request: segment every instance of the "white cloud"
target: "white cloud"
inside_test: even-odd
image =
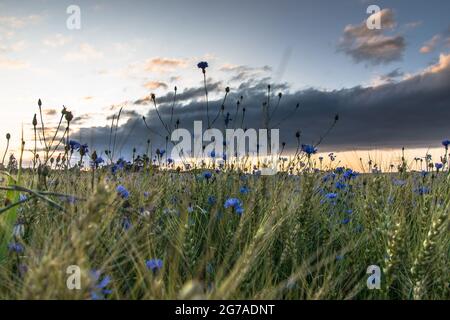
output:
[[[0,69],[22,69],[28,67],[28,63],[19,60],[11,59],[8,58],[0,55]]]
[[[36,15],[31,15],[23,17],[7,16],[0,16],[0,27],[6,28],[9,29],[18,29],[40,22],[41,18],[40,16]]]
[[[104,56],[102,52],[94,48],[94,47],[87,43],[82,43],[76,51],[69,52],[65,54],[64,59],[65,61],[72,62],[87,62],[87,61],[100,59]]]
[[[43,44],[47,46],[55,48],[56,47],[61,47],[71,42],[71,37],[67,37],[62,35],[63,34],[56,34],[56,35],[49,37],[43,40]]]

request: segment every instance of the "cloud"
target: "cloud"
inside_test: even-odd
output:
[[[0,69],[21,69],[26,68],[30,65],[28,63],[20,60],[12,59],[5,57],[0,55]]]
[[[396,81],[397,81],[397,79],[404,76],[404,74],[401,70],[400,72],[400,68],[397,68],[388,73],[378,76],[373,80],[372,81],[372,86],[376,87],[377,86],[383,85],[388,83],[392,83]]]
[[[171,71],[176,70],[174,69],[185,68],[188,64],[188,60],[184,59],[176,59],[166,58],[156,57],[158,58],[154,58],[146,60],[144,64],[143,69],[148,72],[154,72],[159,73]]]
[[[61,47],[71,42],[71,37],[67,37],[62,35],[63,34],[57,34],[55,35],[47,38],[43,40],[43,44],[52,48]]]
[[[70,62],[86,62],[92,60],[96,60],[100,59],[104,56],[102,52],[94,48],[94,47],[87,43],[81,43],[77,51],[74,51],[66,53],[64,57],[64,60]]]
[[[230,80],[231,81],[243,81],[252,78],[259,77],[264,74],[268,73],[272,71],[271,67],[267,65],[259,68],[242,65],[224,64],[219,70],[224,72],[234,74]]]
[[[78,116],[74,117],[74,118],[71,122],[72,124],[77,125],[81,125],[92,118],[93,114],[88,113]]]
[[[4,28],[13,29],[20,29],[25,27],[29,25],[32,25],[39,22],[41,19],[41,17],[37,15],[29,15],[27,16],[22,17],[10,16],[0,16],[0,27]]]
[[[446,31],[439,33],[435,35],[430,39],[426,41],[420,49],[420,53],[426,54],[430,53],[434,51],[438,48],[442,46],[450,46],[450,26]]]
[[[134,110],[129,110],[123,109],[120,116],[120,119],[129,118],[140,118],[140,115]],[[108,120],[112,120],[113,118],[114,117],[117,121],[117,114],[113,114],[115,115],[110,115],[105,119]]]
[[[422,53],[424,54],[432,52],[436,47],[441,39],[441,36],[439,35],[434,35],[431,39],[426,42],[425,43],[420,49],[420,53]]]
[[[205,92],[203,87],[196,88],[189,88],[177,93],[177,103],[182,103],[194,99],[200,98],[205,96]],[[174,96],[174,92],[169,93],[162,96],[156,96],[156,100],[158,104],[170,103],[173,102]],[[209,93],[212,93],[218,89],[223,84],[220,82],[208,82],[207,89]],[[139,105],[146,105],[150,103],[151,99],[150,95],[149,95],[134,101],[134,104]]]
[[[168,85],[166,83],[157,81],[149,81],[144,84],[144,87],[150,90],[154,90],[162,88],[163,89],[167,89],[168,87]]]
[[[450,54],[446,55],[447,54],[441,54],[439,58],[439,62],[438,63],[427,68],[422,72],[422,75],[426,75],[430,73],[436,73],[436,74],[447,71],[449,68],[450,70]]]
[[[340,40],[337,48],[339,52],[343,52],[351,57],[356,63],[365,62],[374,65],[385,64],[401,59],[406,46],[404,37],[401,35],[387,35],[383,32],[388,30],[392,31],[397,26],[394,18],[393,11],[389,9],[384,9],[373,15],[380,15],[382,30],[372,29],[368,29],[365,21],[358,25],[347,25],[344,29],[343,35]]]
[[[275,92],[284,91],[280,106],[271,121],[280,131],[280,141],[286,142],[286,149],[293,150],[296,146],[295,131],[301,130],[301,143],[316,143],[332,122],[335,114],[339,114],[340,119],[330,135],[326,137],[319,147],[320,151],[331,151],[352,150],[376,148],[420,147],[439,146],[441,139],[450,138],[448,122],[450,115],[450,55],[442,54],[437,63],[405,79],[374,87],[358,87],[329,91],[324,91],[313,88],[289,93],[289,87],[285,84],[273,88],[274,95],[272,108],[277,98]],[[164,147],[166,133],[159,120],[153,107],[149,107],[149,111],[145,115],[152,131],[148,130],[143,123],[140,115],[132,116],[120,125],[118,131],[118,144],[124,156],[129,155],[133,147],[137,147],[140,152],[144,152],[145,141],[150,137],[154,148]],[[232,90],[225,106],[225,115],[228,111],[233,122],[236,107],[235,102],[242,94],[243,98],[237,121],[239,128],[242,117],[242,108],[246,107],[246,114],[243,124],[244,128],[262,128],[261,105],[267,98],[267,79],[256,82],[247,82]],[[177,104],[174,113],[174,121],[179,118],[181,127],[192,130],[193,120],[202,120],[206,130],[205,102],[201,99],[188,99],[183,103]],[[94,142],[94,148],[102,150],[108,145],[109,127],[82,128],[81,136],[89,136]],[[171,106],[171,95],[165,95],[157,105],[164,122],[170,122]],[[210,118],[214,117],[220,109],[222,99],[210,101]],[[196,96],[195,92],[202,91],[201,87],[184,90],[189,97]],[[223,119],[221,115],[213,127],[223,128]],[[395,70],[385,76],[401,77],[400,70]],[[297,102],[301,107],[294,112]]]
[[[44,109],[44,114],[47,116],[53,116],[57,114],[59,112],[55,109],[46,109],[45,111]]]

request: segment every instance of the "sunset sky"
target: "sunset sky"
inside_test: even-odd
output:
[[[177,85],[180,98],[176,106],[176,116],[187,129],[204,116],[203,76],[196,65],[200,60],[209,62],[207,74],[213,113],[220,107],[225,88],[229,85],[231,92],[226,107],[230,113],[234,113],[236,101],[242,94],[247,110],[246,128],[256,127],[267,84],[272,84],[275,103],[279,91],[283,96],[274,123],[288,115],[298,101],[302,108],[280,126],[282,140],[295,150],[295,132],[300,129],[305,143],[315,143],[326,130],[337,112],[341,116],[338,124],[321,146],[322,151],[342,152],[342,161],[355,165],[355,159],[368,154],[367,150],[378,150],[376,154],[390,162],[398,158],[398,149],[405,145],[411,156],[424,156],[429,147],[437,157],[441,140],[450,138],[450,1],[366,1],[362,0],[322,1],[283,0],[279,1],[234,0],[220,1],[193,0],[109,1],[53,1],[49,0],[17,1],[0,1],[0,152],[4,149],[6,142],[3,137],[10,131],[13,150],[18,148],[22,124],[30,149],[32,116],[37,112],[37,100],[41,98],[50,125],[55,125],[63,104],[75,114],[76,138],[100,150],[104,150],[111,117],[121,106],[126,111],[120,124],[119,137],[122,155],[128,155],[133,146],[143,151],[145,142],[151,135],[140,120],[145,114],[154,130],[163,130],[148,99],[149,93],[155,93],[164,118],[169,115],[172,88]],[[381,9],[382,30],[366,29],[367,7],[376,3]],[[77,4],[81,10],[81,30],[69,30],[66,25],[68,5]],[[158,137],[151,137],[157,146]],[[382,150],[395,149],[394,153]]]

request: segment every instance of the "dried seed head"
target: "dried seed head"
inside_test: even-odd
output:
[[[72,112],[68,111],[65,113],[65,117],[66,121],[70,123],[73,119],[73,115]]]

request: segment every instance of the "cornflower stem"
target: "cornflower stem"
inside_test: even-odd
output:
[[[204,86],[205,91],[206,105],[207,117],[208,129],[210,128],[209,111],[208,90],[207,92],[207,89],[206,74],[205,70],[203,70]]]

